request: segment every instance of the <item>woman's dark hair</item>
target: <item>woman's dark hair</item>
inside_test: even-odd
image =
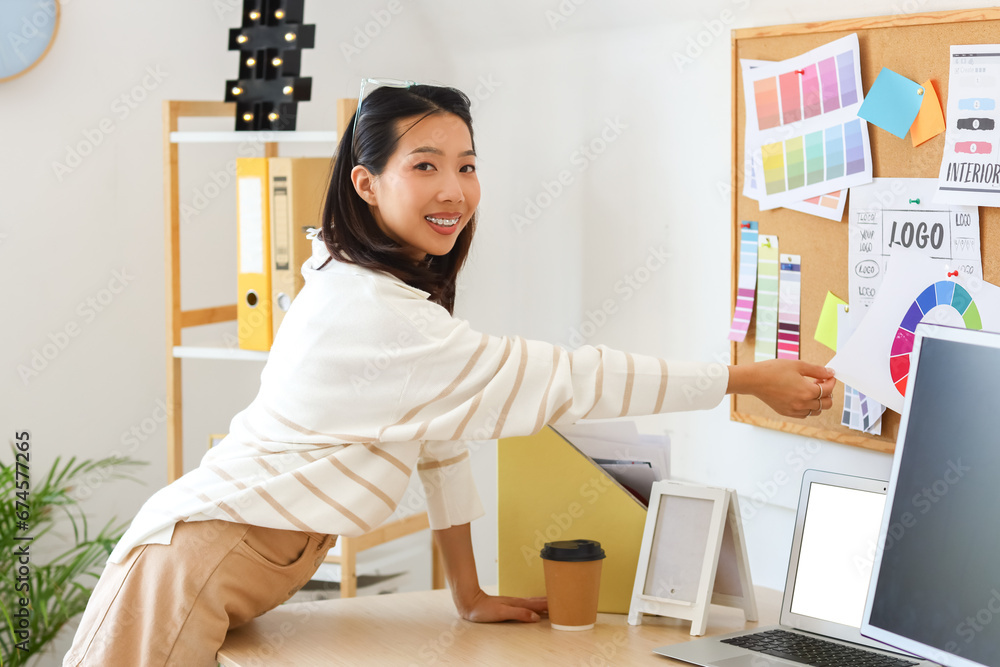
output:
[[[360,118],[356,117],[348,127],[340,141],[322,215],[322,236],[333,259],[390,273],[406,283],[430,294],[430,299],[453,313],[456,278],[467,257],[476,226],[476,213],[459,234],[451,251],[443,256],[429,256],[422,263],[415,263],[404,248],[390,238],[379,228],[367,204],[356,192],[350,173],[356,164],[365,166],[374,176],[382,173],[400,138],[398,123],[399,119],[416,117],[418,122],[433,114],[450,113],[462,119],[473,135],[469,97],[455,88],[415,85],[408,88],[380,87],[371,92],[362,102]]]

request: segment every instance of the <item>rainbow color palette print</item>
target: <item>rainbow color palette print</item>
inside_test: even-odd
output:
[[[848,190],[842,189],[808,198],[798,202],[787,203],[782,207],[835,221],[842,220]],[[751,143],[744,141],[744,180],[743,195],[756,201],[760,200],[763,190],[763,182],[754,170],[751,147]],[[748,59],[741,59],[740,62],[744,80],[746,80],[749,71],[761,66],[773,64],[769,61]],[[756,107],[748,109],[748,115],[747,124],[756,124]]]
[[[744,97],[746,112],[745,140],[756,182],[761,210],[767,210],[828,194],[833,191],[872,181],[872,165],[867,123],[856,116],[863,99],[857,34],[852,34],[790,59],[744,69]]]

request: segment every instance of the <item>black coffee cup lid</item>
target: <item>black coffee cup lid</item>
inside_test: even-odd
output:
[[[541,551],[541,558],[554,561],[573,562],[593,561],[603,559],[607,556],[598,541],[584,539],[571,540],[546,543]]]

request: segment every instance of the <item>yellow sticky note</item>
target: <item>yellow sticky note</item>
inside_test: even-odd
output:
[[[837,321],[837,305],[847,305],[847,303],[830,292],[828,292],[824,302],[814,337],[819,342],[835,351],[837,350],[837,334],[838,330]]]
[[[940,101],[932,81],[928,79],[922,86],[924,93],[920,108],[917,116],[910,128],[911,144],[915,147],[936,136],[946,129],[945,121]]]

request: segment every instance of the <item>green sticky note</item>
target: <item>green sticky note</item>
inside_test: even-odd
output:
[[[847,305],[847,303],[830,292],[828,292],[824,302],[814,336],[815,340],[835,351],[837,350],[837,334],[838,330],[837,321],[837,305]]]

